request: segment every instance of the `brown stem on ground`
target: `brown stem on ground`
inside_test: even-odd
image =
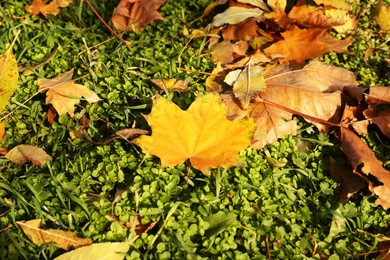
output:
[[[121,41],[128,47],[130,46],[130,42],[126,41],[110,27],[104,20],[92,5],[88,0],[84,0],[85,4],[86,2],[87,4],[93,12],[99,19],[109,30],[113,35]]]

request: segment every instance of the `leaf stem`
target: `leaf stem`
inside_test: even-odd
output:
[[[92,5],[89,1],[90,0],[84,0],[85,4],[86,2],[88,6],[89,6],[92,11],[106,27],[113,35],[121,41],[128,47],[130,46],[130,42],[126,41],[110,27],[104,20]]]

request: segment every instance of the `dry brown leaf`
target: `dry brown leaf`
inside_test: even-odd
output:
[[[139,216],[134,216],[125,224],[126,228],[130,229],[131,230],[135,223],[135,231],[137,236],[141,236],[144,233],[146,233],[153,229],[154,226],[158,223],[157,221],[153,221],[147,224],[142,224],[142,216],[137,215]]]
[[[236,40],[248,41],[257,37],[260,36],[259,29],[259,27],[255,19],[248,19],[244,21],[237,24],[231,25],[230,24],[225,27],[222,31],[222,36],[225,41]]]
[[[165,0],[121,0],[118,5],[116,10],[112,18],[112,22],[115,28],[119,30],[134,31],[140,31],[145,25],[153,23],[156,20],[166,20],[157,11],[165,2]]]
[[[58,15],[60,12],[60,7],[64,8],[65,7],[72,3],[72,0],[53,0],[49,2],[49,0],[33,0],[32,4],[27,6],[25,6],[25,10],[30,13],[34,15],[38,15],[40,13],[46,16],[47,14]]]
[[[39,166],[45,164],[46,160],[50,160],[53,158],[47,154],[43,149],[36,146],[30,145],[26,145],[22,144],[15,147],[8,152],[5,156],[8,159],[13,162],[18,164],[19,166],[28,161],[30,161],[35,165]]]
[[[284,39],[275,43],[264,50],[266,54],[281,54],[285,56],[280,62],[288,62],[291,67],[297,67],[303,64],[308,59],[318,57],[326,53],[334,51],[335,52],[346,52],[349,45],[352,43],[353,39],[349,38],[342,40],[336,39],[331,37],[326,29],[320,29],[316,28],[310,29],[302,29],[295,27],[291,30],[281,33]]]
[[[326,16],[324,8],[315,6],[310,6],[306,5],[305,1],[299,1],[297,5],[292,8],[288,15],[288,17],[294,20],[296,24],[309,28],[311,27],[320,28],[331,28],[331,27],[344,24],[344,19],[335,19],[331,17]]]
[[[257,148],[261,148],[265,145],[273,142],[287,134],[296,134],[296,123],[292,119],[293,114],[299,115],[316,126],[320,131],[325,132],[329,130],[329,123],[336,124],[340,122],[341,114],[342,95],[340,90],[347,86],[353,86],[357,84],[354,76],[349,75],[345,69],[335,67],[315,61],[306,66],[301,70],[292,71],[289,67],[282,65],[275,66],[267,70],[264,75],[266,89],[262,92],[257,93],[246,111],[240,106],[240,101],[230,95],[223,95],[222,98],[228,106],[228,115],[230,119],[249,117],[254,118],[257,124],[257,128],[253,140],[252,147]],[[322,93],[326,91],[333,91],[330,93]],[[330,75],[329,78],[323,75]]]
[[[229,167],[239,164],[238,152],[248,147],[254,131],[255,125],[253,119],[249,119],[230,121],[226,119],[226,107],[220,100],[219,96],[209,93],[196,99],[186,111],[181,110],[178,106],[166,99],[158,97],[152,108],[152,112],[147,116],[147,120],[152,129],[152,136],[142,136],[134,141],[147,153],[158,156],[161,160],[162,167],[173,166],[184,162],[189,159],[192,166],[203,172],[204,174],[208,174],[211,168],[222,167]]]
[[[211,53],[211,60],[214,61],[221,62],[221,64],[224,64],[231,63],[235,60],[241,57],[244,57],[247,50],[249,46],[247,42],[243,41],[238,42],[234,43],[226,42],[224,41],[213,46],[210,51]]]
[[[180,92],[184,92],[188,90],[188,82],[183,80],[171,79],[152,79],[151,81],[158,87],[162,90],[164,90],[166,89],[170,91]]]
[[[66,250],[68,250],[72,247],[77,248],[88,245],[92,244],[94,242],[89,238],[81,238],[77,237],[74,233],[67,231],[53,229],[49,229],[45,230],[40,228],[43,219],[33,219],[35,220],[23,221],[17,221],[17,224],[22,228],[24,232],[31,241],[35,244],[39,246],[50,243],[54,243],[56,247]]]
[[[367,144],[358,136],[352,131],[345,127],[341,127],[340,132],[340,142],[343,150],[348,160],[351,164],[352,168],[356,171],[366,175],[367,176],[371,175],[375,177],[382,185],[375,186],[372,183],[369,187],[374,194],[378,196],[378,199],[374,203],[381,205],[385,209],[390,208],[390,172],[383,168],[382,162],[378,160],[375,156],[373,152]]]
[[[339,196],[340,202],[344,203],[348,201],[348,199],[352,196],[357,192],[367,186],[367,182],[358,174],[355,174],[351,168],[346,166],[340,165],[334,158],[330,157],[330,170],[331,176],[336,182],[340,183],[341,190]]]
[[[74,114],[74,106],[79,103],[79,100],[83,97],[90,103],[96,102],[100,100],[96,93],[89,89],[85,86],[79,84],[75,84],[75,80],[72,80],[73,73],[73,69],[61,74],[52,79],[43,79],[45,78],[38,79],[39,91],[41,93],[47,91],[46,96],[46,104],[52,104],[60,116],[64,115],[68,112],[73,118]]]

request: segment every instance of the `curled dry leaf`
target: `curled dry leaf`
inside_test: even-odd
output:
[[[340,132],[340,137],[339,137],[342,148],[354,171],[359,172],[367,176],[365,180],[370,183],[369,188],[378,198],[374,203],[381,205],[385,209],[390,208],[390,172],[383,168],[382,162],[378,160],[375,156],[373,152],[367,144],[358,136],[352,131],[345,127],[341,127]],[[382,184],[377,186],[376,186],[367,179],[369,175],[373,176]]]
[[[60,116],[64,115],[68,112],[73,118],[74,114],[74,106],[79,103],[82,96],[90,103],[96,102],[100,100],[96,93],[89,89],[85,86],[78,84],[77,85],[73,79],[72,81],[73,73],[73,69],[69,71],[61,74],[52,79],[46,79],[42,78],[38,79],[39,90],[38,91],[42,93],[47,91],[46,96],[46,104],[52,104]]]
[[[113,23],[115,28],[119,30],[136,31],[140,31],[145,25],[153,23],[156,19],[162,20],[166,20],[157,11],[165,2],[165,0],[121,0],[118,5],[116,10],[112,18]]]
[[[40,228],[43,219],[33,219],[35,220],[23,221],[17,221],[17,223],[22,229],[29,239],[35,244],[39,246],[50,243],[54,243],[56,247],[66,250],[69,250],[70,247],[78,248],[83,246],[92,244],[92,240],[88,238],[81,238],[77,237],[74,233],[67,231],[60,230],[54,229],[49,229],[45,230]]]
[[[181,110],[178,106],[166,99],[158,97],[152,108],[152,112],[147,116],[147,120],[152,129],[152,136],[142,136],[134,141],[145,152],[159,157],[163,167],[176,165],[185,162],[188,158],[193,166],[207,175],[211,168],[222,167],[229,167],[239,164],[238,152],[248,147],[252,137],[255,126],[253,119],[249,119],[230,121],[226,119],[226,107],[220,100],[219,95],[207,94],[206,95],[198,97],[186,111]]]
[[[17,62],[13,53],[12,54],[12,49],[8,49],[2,56],[0,60],[0,114],[6,106],[9,100],[15,91],[17,87],[18,81],[18,73]]]
[[[34,15],[38,15],[40,13],[46,16],[47,14],[58,15],[60,12],[60,7],[66,7],[73,2],[71,1],[73,0],[53,0],[49,2],[48,0],[33,0],[33,1],[31,5],[25,6],[25,10],[30,13]]]
[[[36,146],[30,145],[26,145],[22,144],[15,147],[8,152],[5,156],[8,159],[13,162],[18,164],[19,166],[28,161],[31,161],[33,164],[38,166],[46,164],[46,160],[50,160],[53,158],[47,154],[43,149]]]

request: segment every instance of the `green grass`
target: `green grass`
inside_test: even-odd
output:
[[[43,218],[45,228],[59,228],[71,231],[82,237],[90,237],[95,242],[126,240],[133,231],[122,226],[134,216],[142,216],[143,225],[157,220],[157,225],[150,231],[141,235],[130,249],[127,259],[267,259],[269,254],[272,259],[320,259],[321,255],[333,258],[364,258],[366,252],[376,251],[377,238],[369,234],[383,234],[390,237],[390,215],[374,202],[367,189],[361,191],[344,204],[339,203],[337,198],[338,184],[330,179],[329,156],[342,158],[341,150],[334,136],[318,133],[310,124],[300,122],[299,134],[281,139],[261,150],[248,149],[240,154],[244,165],[227,169],[215,169],[209,178],[196,171],[190,171],[187,185],[187,167],[184,163],[175,167],[161,168],[158,158],[147,156],[137,147],[122,140],[116,140],[106,145],[96,146],[84,139],[71,139],[69,133],[79,125],[78,118],[87,113],[92,121],[88,134],[95,140],[100,140],[118,130],[134,126],[147,129],[143,114],[149,114],[154,95],[161,92],[149,80],[155,78],[175,78],[188,80],[191,91],[171,95],[172,100],[183,108],[188,107],[199,92],[204,92],[205,75],[197,72],[211,72],[214,66],[204,49],[204,38],[190,42],[182,34],[183,27],[198,28],[207,24],[211,18],[190,24],[199,16],[210,1],[168,1],[159,11],[168,21],[158,21],[137,33],[127,33],[122,36],[132,44],[129,49],[116,39],[109,40],[112,36],[83,2],[76,0],[57,17],[26,17],[23,7],[31,1],[4,1],[0,7],[0,54],[8,48],[20,29],[20,34],[13,49],[19,63],[30,66],[40,62],[58,46],[55,56],[31,75],[20,75],[18,88],[2,115],[13,112],[4,122],[7,130],[5,140],[0,147],[12,148],[20,144],[39,145],[54,159],[42,168],[27,164],[20,167],[4,158],[0,159],[0,259],[50,259],[65,252],[52,246],[38,247],[31,243],[18,226],[15,221]],[[383,45],[387,36],[380,33],[375,23],[374,12],[375,1],[361,1],[354,11],[364,7],[355,36],[356,40],[348,54],[326,54],[322,60],[353,70],[362,86],[389,85],[389,65],[382,59],[388,56],[388,47]],[[39,94],[25,102],[38,91],[37,79],[41,77],[50,78],[74,68],[77,80],[96,92],[103,101],[90,105],[83,101],[76,109],[75,119],[63,115],[50,125],[46,119],[49,106],[45,104],[45,94]],[[365,139],[385,166],[390,169],[389,141],[373,130]],[[90,1],[107,22],[112,15],[117,1]],[[366,64],[363,59],[365,50],[379,46],[384,46],[372,55]],[[218,223],[220,217],[225,216],[227,221]],[[376,255],[367,254],[367,260]]]

